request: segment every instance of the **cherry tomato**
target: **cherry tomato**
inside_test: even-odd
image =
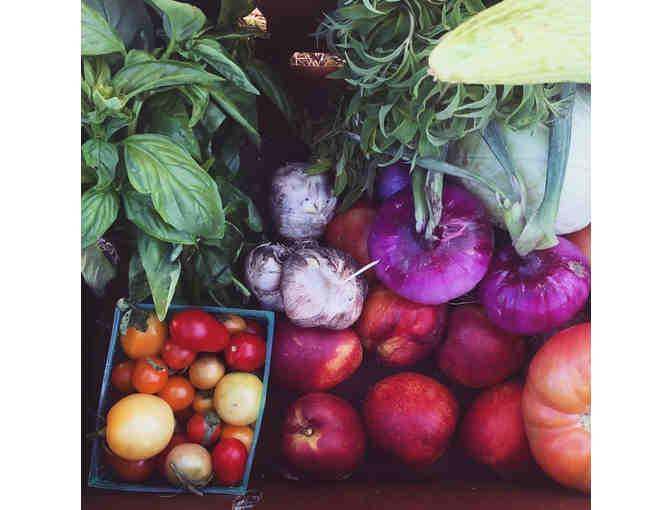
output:
[[[214,449],[212,455],[212,459],[213,465],[216,475],[220,482],[226,485],[234,485],[240,482],[244,476],[248,453],[246,447],[240,440],[233,438],[221,439]]]
[[[120,337],[120,341],[123,351],[129,358],[134,359],[157,356],[161,350],[168,336],[168,328],[165,322],[160,321],[155,313],[151,311],[147,319],[146,329],[143,331],[131,326],[128,327],[126,333]]]
[[[135,360],[127,360],[121,362],[114,366],[111,372],[111,382],[115,389],[122,393],[127,394],[135,391],[132,381],[133,372],[135,367]]]
[[[207,447],[217,442],[220,438],[222,423],[216,412],[212,411],[207,411],[209,412],[194,414],[187,424],[187,435],[190,441],[197,443]]]
[[[245,332],[248,333],[259,336],[259,337],[264,338],[266,333],[265,328],[261,323],[255,320],[251,319],[246,319],[246,325]]]
[[[194,411],[198,413],[202,413],[214,409],[213,397],[214,393],[214,388],[209,390],[201,390],[196,392],[192,406]]]
[[[235,370],[246,371],[254,371],[261,367],[264,363],[266,355],[266,345],[262,338],[258,336],[246,333],[240,333],[233,336],[229,344],[224,351],[226,363]]]
[[[245,446],[248,452],[250,451],[254,436],[254,430],[248,426],[239,426],[227,424],[222,427],[220,439],[233,438],[240,440]]]
[[[172,450],[176,446],[190,442],[185,434],[175,433],[168,444],[165,449],[160,452],[156,457],[156,465],[158,468],[160,474],[165,478],[167,478],[165,471],[165,461],[168,455]]]
[[[228,345],[230,337],[229,332],[225,325],[216,320],[214,316],[201,310],[192,309],[179,312],[172,320],[170,326],[170,334],[173,341],[183,347],[192,350],[200,352],[217,352],[223,349]]]
[[[162,390],[168,380],[168,368],[162,360],[156,357],[146,357],[136,361],[132,379],[133,385],[136,390],[141,393],[155,394]]]
[[[181,370],[189,366],[196,358],[197,352],[183,347],[169,340],[164,345],[161,352],[161,357],[170,368],[174,370]]]
[[[192,404],[195,394],[194,386],[184,377],[180,376],[171,376],[167,381],[162,390],[158,394],[159,397],[166,401],[175,412],[187,409]]]
[[[132,461],[124,459],[113,453],[105,443],[103,446],[103,462],[110,467],[122,479],[129,482],[143,482],[150,478],[153,473],[156,466],[156,457],[152,457],[148,459]]]
[[[214,388],[219,380],[225,375],[225,366],[215,355],[207,355],[199,358],[192,364],[189,370],[189,378],[192,384],[198,389],[203,390]]]
[[[242,332],[246,329],[246,322],[243,318],[238,315],[232,314],[222,314],[216,316],[216,319],[226,327],[230,335]]]

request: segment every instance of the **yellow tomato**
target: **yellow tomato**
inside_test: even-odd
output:
[[[136,393],[124,397],[113,406],[107,414],[106,435],[107,443],[111,451],[123,459],[134,461],[147,459],[161,452],[168,444],[173,434],[175,426],[175,420],[171,407],[162,399],[154,395]]]
[[[257,419],[260,407],[263,384],[261,380],[254,374],[242,372],[236,372],[224,376],[217,384],[213,398],[215,409],[222,420],[229,424],[241,426],[248,425]]]

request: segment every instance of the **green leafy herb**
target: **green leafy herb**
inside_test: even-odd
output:
[[[113,191],[102,191],[92,188],[83,194],[81,200],[81,205],[82,213],[81,218],[82,222],[81,229],[81,247],[85,248],[96,242],[108,229],[116,219],[119,209],[119,199],[117,193]]]
[[[119,52],[125,54],[126,50],[123,42],[117,33],[99,12],[83,2],[81,4],[81,47],[82,55],[101,55]]]
[[[171,261],[172,245],[153,238],[139,231],[138,236],[138,251],[151,291],[159,320],[164,320],[173,297],[181,271],[181,261]]]
[[[198,237],[213,238],[221,237],[223,233],[224,213],[216,184],[212,179],[183,148],[177,145],[166,136],[154,134],[139,134],[124,139],[124,157],[130,182],[137,191],[144,194],[150,194],[155,208],[166,222],[178,229]]]
[[[100,140],[89,140],[82,145],[82,152],[85,163],[96,171],[97,177],[97,183],[95,187],[98,190],[103,190],[110,186],[116,175],[116,168],[119,161],[119,158],[116,146],[108,142]]]
[[[82,59],[81,96],[82,156],[81,239],[83,251],[83,276],[96,292],[103,292],[102,274],[112,275],[95,249],[102,241],[101,236],[111,229],[133,253],[129,270],[130,302],[143,301],[151,292],[159,314],[163,316],[172,300],[196,304],[241,304],[250,294],[237,275],[243,253],[264,238],[263,223],[256,207],[244,190],[246,183],[240,168],[240,152],[247,136],[258,148],[261,142],[258,128],[257,99],[263,93],[280,106],[287,118],[294,118],[286,95],[268,70],[254,59],[254,39],[269,35],[238,23],[239,18],[252,10],[253,2],[222,2],[220,25],[211,27],[202,11],[188,3],[170,0],[86,0],[82,5]],[[161,15],[162,27],[153,27],[145,2]],[[99,263],[100,275],[93,269]]]
[[[99,243],[94,243],[83,249],[81,253],[81,272],[84,279],[96,296],[101,297],[103,296],[105,288],[110,281],[116,277],[117,269],[108,259]]]
[[[315,143],[319,157],[331,160],[336,171],[344,139],[356,133],[364,160],[373,159],[378,165],[387,165],[402,158],[413,163],[419,158],[441,159],[441,148],[463,137],[468,133],[484,129],[491,119],[500,118],[511,127],[522,128],[551,120],[560,90],[553,85],[510,86],[446,84],[434,81],[428,72],[428,57],[443,35],[486,8],[481,0],[445,0],[409,1],[387,0],[354,0],[326,16],[317,33],[325,39],[331,52],[341,57],[346,63],[342,71],[328,77],[343,80],[350,86],[336,114],[336,122],[329,128],[335,136]],[[357,186],[357,173],[366,172],[361,160],[348,185],[351,189]]]

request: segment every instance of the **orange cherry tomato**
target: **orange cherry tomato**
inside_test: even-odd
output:
[[[195,392],[193,385],[184,377],[180,376],[171,376],[167,381],[163,388],[157,395],[166,401],[174,411],[181,411],[186,409],[193,403]]]
[[[114,366],[111,372],[111,382],[114,388],[120,392],[126,394],[131,393],[135,391],[132,380],[133,372],[136,364],[135,360],[127,360],[121,362]]]
[[[155,313],[151,312],[148,317],[147,322],[147,328],[143,331],[131,326],[128,327],[126,333],[120,337],[120,341],[123,351],[129,358],[134,359],[145,357],[157,356],[160,352],[168,336],[168,328],[167,324],[159,320]]]
[[[193,409],[196,413],[203,413],[214,409],[214,404],[213,400],[214,390],[212,389],[210,390],[203,390],[197,391],[192,405]]]
[[[226,424],[222,428],[220,435],[220,439],[233,438],[240,440],[245,446],[249,454],[254,436],[254,430],[248,426],[239,426]]]
[[[134,388],[140,393],[155,394],[162,390],[168,380],[168,368],[164,362],[158,357],[146,357],[136,361],[132,380]]]

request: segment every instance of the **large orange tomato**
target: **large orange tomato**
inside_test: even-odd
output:
[[[590,323],[584,323],[564,330],[553,336],[537,353],[531,363],[525,385],[522,402],[523,417],[531,450],[537,462],[548,475],[563,485],[590,493],[591,479],[590,458],[590,409],[591,401],[590,378]]]

